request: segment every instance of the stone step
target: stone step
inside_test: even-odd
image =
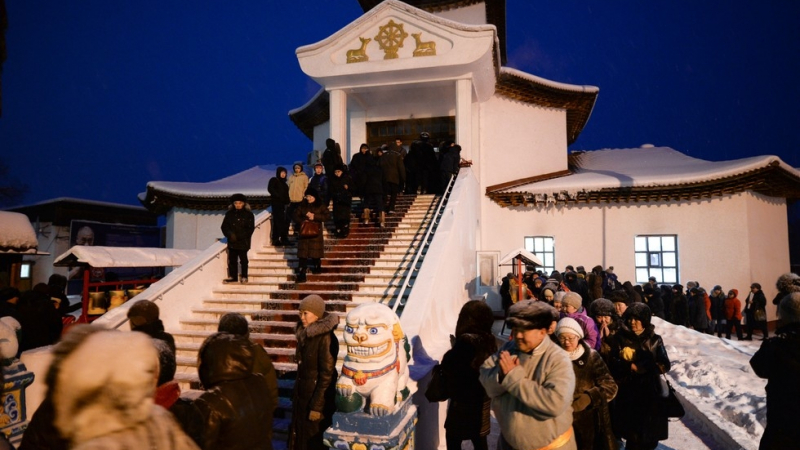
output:
[[[300,299],[271,299],[257,298],[252,296],[241,298],[220,297],[203,300],[204,307],[234,310],[256,310],[254,311],[269,310],[295,311],[299,308]],[[326,311],[331,312],[344,312],[358,305],[359,304],[351,301],[339,300],[326,300]]]

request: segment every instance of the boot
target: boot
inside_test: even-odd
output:
[[[369,208],[364,208],[362,215],[363,224],[368,226],[370,217],[371,212]]]
[[[380,212],[379,223],[380,228],[385,228],[385,217],[386,215],[384,211]]]
[[[306,282],[307,277],[306,276],[307,269],[305,267],[300,269],[296,277],[296,282],[297,284]]]

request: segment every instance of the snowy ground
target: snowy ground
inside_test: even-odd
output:
[[[735,335],[730,340],[700,333],[653,318],[657,334],[661,335],[672,364],[672,369],[667,375],[676,391],[691,404],[684,404],[688,414],[682,420],[671,422],[669,430],[670,438],[659,445],[658,450],[682,449],[703,450],[741,449],[756,450],[764,429],[766,410],[765,380],[758,378],[753,372],[749,364],[750,359],[760,346],[760,336],[754,335],[754,341],[737,341]],[[499,426],[493,423],[489,444],[491,449],[495,448]],[[499,332],[502,322],[495,323],[495,331]],[[471,444],[464,442],[464,449],[472,449]]]

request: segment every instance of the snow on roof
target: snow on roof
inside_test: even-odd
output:
[[[38,243],[36,234],[27,216],[20,213],[4,211],[0,211],[0,251],[4,252],[25,253],[36,253]]]
[[[523,247],[521,247],[507,254],[499,261],[498,265],[504,265],[512,262],[513,258],[521,257],[524,263],[529,265],[544,266],[544,265],[538,256],[528,251]]]
[[[575,92],[598,93],[599,89],[598,87],[589,85],[576,85],[558,82],[539,77],[510,67],[502,66],[501,72],[521,78],[525,80],[553,88],[563,90]]]
[[[73,246],[71,249],[56,258],[53,265],[60,266],[73,265],[81,263],[87,264],[93,267],[105,268],[114,267],[165,267],[180,266],[200,254],[201,250],[170,249],[160,248],[124,247],[85,246]]]
[[[800,177],[800,171],[783,162],[778,156],[765,155],[735,160],[714,162],[694,158],[667,147],[654,148],[610,149],[585,152],[577,156],[578,166],[571,175],[526,184],[499,190],[499,192],[526,192],[534,194],[546,194],[566,192],[570,195],[609,188],[674,186],[711,181],[738,175],[777,163],[788,172]]]
[[[117,203],[83,199],[68,197],[59,197],[57,198],[49,199],[34,203],[15,206],[7,209],[17,209],[45,205],[62,202],[67,202],[99,206],[119,208],[130,209],[139,211],[143,211],[146,209],[141,206],[137,206]]]
[[[152,189],[167,193],[181,195],[189,195],[193,197],[205,197],[210,198],[225,197],[238,192],[248,196],[267,196],[267,187],[269,179],[276,175],[278,165],[259,165],[239,173],[217,180],[209,182],[174,182],[152,181],[147,184],[148,190]],[[146,193],[139,194],[140,199],[145,199]],[[292,167],[288,164],[282,167]]]

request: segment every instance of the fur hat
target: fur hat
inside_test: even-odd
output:
[[[220,319],[218,326],[218,331],[230,333],[236,335],[245,336],[249,336],[249,327],[247,319],[239,313],[225,313]]]
[[[235,193],[237,194],[233,194],[230,198],[230,202],[233,203],[237,201],[245,202],[246,204],[247,200],[247,199],[245,195],[241,193]]]
[[[130,320],[132,329],[151,324],[159,320],[159,307],[152,301],[143,299],[138,301],[129,308],[127,315],[128,319]]]
[[[795,323],[800,322],[800,292],[793,292],[790,294],[785,296],[780,302],[778,310],[778,316],[784,324]]]
[[[762,289],[760,283],[755,282],[751,284],[750,288],[756,288],[760,290]]]
[[[314,314],[319,318],[323,317],[325,310],[325,301],[319,295],[313,294],[307,296],[300,302],[299,307],[299,311],[308,311]]]
[[[578,310],[582,307],[582,299],[579,293],[573,292],[568,292],[561,301],[565,305],[571,306]]]
[[[458,337],[465,333],[471,333],[475,334],[482,333],[487,333],[491,334],[491,331],[494,320],[493,314],[491,308],[484,302],[480,300],[469,301],[462,306],[457,320],[455,336]]]
[[[565,317],[559,320],[555,331],[555,335],[559,336],[564,333],[568,333],[576,335],[580,338],[584,338],[584,333],[580,325],[576,320],[569,317]]]
[[[645,328],[649,326],[651,322],[652,313],[648,305],[644,303],[640,302],[636,302],[628,307],[623,315],[623,320],[627,323],[628,320],[633,319],[639,320]]]
[[[559,316],[558,312],[551,306],[545,302],[529,300],[524,300],[516,303],[509,308],[509,316],[506,321],[509,328],[538,329],[548,329],[554,321],[558,320]]]
[[[776,287],[778,291],[783,293],[800,292],[800,278],[797,274],[791,273],[785,273],[778,278],[776,282]]]
[[[589,315],[594,318],[598,316],[614,316],[616,313],[614,305],[612,301],[604,298],[598,298],[591,303],[589,307]]]
[[[308,187],[305,192],[304,195],[305,196],[312,196],[316,199],[314,200],[319,200],[320,198],[318,193],[314,188],[310,187]]]

